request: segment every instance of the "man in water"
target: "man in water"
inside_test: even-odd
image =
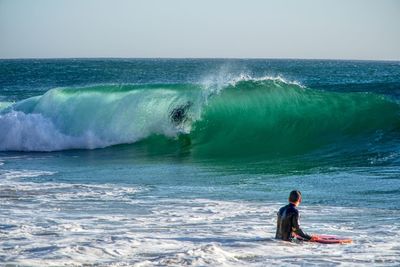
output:
[[[174,108],[170,113],[170,118],[172,122],[173,123],[177,126],[185,122],[188,118],[187,114],[189,110],[193,103],[190,101],[187,102],[187,103],[181,106]]]
[[[192,144],[191,143],[190,135],[186,132],[184,128],[184,124],[189,120],[190,122],[190,119],[188,115],[189,108],[194,104],[190,101],[189,100],[186,104],[176,107],[170,112],[170,117],[171,121],[178,130],[180,130],[181,134],[179,134],[179,139],[182,145],[182,147],[188,147]]]
[[[301,204],[302,199],[301,192],[293,189],[289,196],[289,204],[281,208],[277,214],[278,218],[277,219],[277,224],[276,239],[280,239],[286,241],[291,241],[295,237],[305,241],[310,241],[313,237],[303,232],[299,224],[299,212],[297,206]]]

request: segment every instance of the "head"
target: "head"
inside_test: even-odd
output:
[[[301,192],[297,190],[294,190],[290,192],[289,198],[289,202],[295,205],[296,206],[297,206],[301,203],[302,199]]]

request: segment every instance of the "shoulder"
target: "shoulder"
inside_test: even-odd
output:
[[[278,212],[278,214],[282,214],[286,209],[287,211],[288,205],[285,206],[281,207]]]
[[[289,208],[290,213],[292,213],[296,215],[300,214],[299,213],[298,209],[294,206],[290,205]]]

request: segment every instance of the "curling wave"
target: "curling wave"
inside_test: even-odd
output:
[[[136,143],[165,151],[165,145],[171,149],[183,146],[192,156],[206,156],[281,155],[303,153],[333,144],[343,146],[356,140],[383,138],[396,135],[400,132],[400,105],[384,96],[367,93],[339,93],[314,90],[277,78],[254,79],[245,77],[226,84],[217,90],[196,84],[136,85],[105,85],[80,88],[61,88],[53,89],[40,96],[27,99],[4,107],[0,112],[0,151],[51,151],[71,149],[86,149],[101,148],[118,144]]]

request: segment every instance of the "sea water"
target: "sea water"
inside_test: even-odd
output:
[[[400,262],[400,211],[398,201],[400,194],[400,62],[245,59],[64,59],[32,60],[0,60],[0,264],[12,266],[177,266],[188,265],[213,266],[368,265],[398,266]],[[343,245],[326,245],[314,243],[291,243],[275,240],[276,211],[287,202],[288,193],[293,189],[301,190],[304,200],[300,208],[302,229],[311,234],[333,234],[352,238],[354,243]]]

